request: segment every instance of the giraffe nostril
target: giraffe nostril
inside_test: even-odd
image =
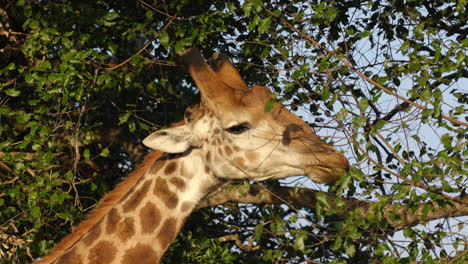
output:
[[[287,126],[283,132],[282,137],[282,143],[284,146],[288,146],[291,142],[291,133],[302,131],[302,127],[296,124],[292,123]]]

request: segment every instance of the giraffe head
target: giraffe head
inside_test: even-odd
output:
[[[275,102],[271,112],[265,112],[265,104],[272,99],[270,91],[266,87],[256,86],[248,88],[235,68],[223,54],[214,57],[213,70],[205,61],[197,49],[189,49],[181,57],[182,64],[186,66],[201,93],[201,103],[188,108],[184,114],[185,125],[158,131],[147,137],[143,142],[148,147],[170,153],[182,153],[197,149],[204,157],[206,164],[216,177],[227,179],[246,179],[257,180],[276,179],[299,175],[305,175],[319,183],[334,182],[349,165],[347,159],[333,147],[323,142],[302,119],[288,111],[282,104]]]

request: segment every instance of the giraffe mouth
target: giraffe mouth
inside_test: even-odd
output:
[[[310,166],[306,167],[305,171],[307,176],[314,181],[318,183],[330,183],[335,181],[339,179],[344,170],[347,170],[347,168],[337,167],[329,167],[314,165],[315,166]]]

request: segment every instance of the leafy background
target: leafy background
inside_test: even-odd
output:
[[[177,53],[189,47],[199,47],[207,59],[218,50],[230,55],[246,82],[270,87],[284,104],[307,120],[317,133],[343,151],[352,164],[352,169],[332,186],[316,185],[303,177],[260,185],[237,181],[229,190],[240,203],[209,204],[195,212],[164,258],[163,263],[460,263],[467,260],[467,171],[467,52],[466,1],[281,1],[187,1],[21,1],[1,0],[0,10],[0,263],[26,263],[51,251],[54,245],[85,217],[86,213],[136,166],[147,151],[139,142],[149,133],[181,119],[184,108],[199,101],[193,81],[176,66]],[[275,190],[283,197],[283,205],[264,199]],[[259,197],[250,190],[271,191]]]

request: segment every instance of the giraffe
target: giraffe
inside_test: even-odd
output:
[[[272,99],[268,88],[260,86],[248,87],[226,55],[220,54],[214,56],[212,69],[205,61],[197,49],[189,49],[180,56],[181,64],[188,70],[201,94],[201,103],[187,108],[182,121],[169,128],[152,133],[142,143],[153,150],[145,159],[142,164],[111,192],[101,200],[100,204],[76,230],[60,242],[51,254],[38,261],[37,264],[53,263],[58,264],[103,264],[112,263],[135,264],[153,264],[159,261],[199,201],[226,182],[235,179],[245,179],[258,181],[304,175],[319,183],[328,183],[336,180],[349,165],[347,159],[333,147],[323,142],[302,119],[291,113],[280,103],[274,102],[273,112],[265,112],[265,103]]]

